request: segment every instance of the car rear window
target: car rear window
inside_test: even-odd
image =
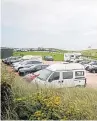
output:
[[[72,79],[73,77],[73,72],[71,71],[69,72],[63,72],[63,79]]]

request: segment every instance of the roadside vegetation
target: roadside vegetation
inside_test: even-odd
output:
[[[1,111],[2,120],[52,120],[62,120],[60,119],[67,120],[97,120],[97,89],[87,88],[72,88],[54,89],[41,89],[37,86],[39,85],[35,85],[28,83],[16,75],[15,74],[15,73],[7,69],[9,68],[3,64],[1,66]]]

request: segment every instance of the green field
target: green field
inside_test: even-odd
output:
[[[82,53],[83,55],[91,58],[92,59],[96,59],[97,61],[97,49],[89,49],[91,50],[86,50],[82,51]]]
[[[63,61],[64,59],[64,53],[60,53],[56,52],[58,53],[45,52],[36,52],[33,51],[29,52],[14,52],[15,57],[17,55],[39,55],[43,57],[45,56],[49,56],[49,55],[53,57],[55,61]]]
[[[64,52],[66,51],[62,52],[63,51],[54,53],[50,52],[42,52],[34,51],[30,51],[28,52],[14,52],[15,57],[16,56],[19,55],[39,55],[43,57],[45,56],[49,56],[49,55],[53,57],[55,61],[63,61],[64,59]],[[88,57],[92,59],[96,59],[97,61],[97,49],[92,50],[91,48],[91,50],[87,50],[81,51],[82,55]],[[70,52],[68,51],[67,51],[65,52]]]

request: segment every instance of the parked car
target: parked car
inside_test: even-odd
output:
[[[32,80],[39,76],[39,72],[42,70],[38,71],[34,73],[32,73],[25,75],[23,79],[27,81],[28,82],[34,81]]]
[[[27,66],[31,66],[32,63],[32,65],[37,64],[41,64],[43,63],[39,61],[27,60],[22,62],[21,62],[14,66],[13,69],[16,71],[20,71],[18,70]]]
[[[85,65],[90,63],[92,61],[86,60],[82,60],[84,61],[79,62],[80,64]]]
[[[25,76],[27,74],[36,72],[40,70],[44,69],[50,65],[43,64],[39,64],[37,65],[33,65],[27,68],[18,69],[20,70],[18,72],[20,76]]]
[[[8,65],[12,64],[11,63],[11,61],[16,60],[22,57],[18,56],[14,57],[16,56],[12,57],[10,57],[5,60],[4,63]]]
[[[91,62],[90,63],[85,65],[85,70],[87,70],[88,72],[89,68],[92,68],[93,66],[97,66],[97,61],[93,61]]]
[[[68,64],[53,64],[45,69],[44,69],[40,72],[38,77],[37,77],[30,83],[34,84],[33,83],[37,84],[36,83],[40,86],[59,88],[68,87],[78,87],[76,86],[85,87],[86,85],[86,72],[83,65],[82,65],[78,63],[70,63]]]
[[[54,60],[52,56],[44,56],[44,60],[47,61],[53,61]]]
[[[12,60],[10,65],[13,67],[14,66],[17,64],[24,62],[22,61],[30,60],[28,59],[24,59],[20,58],[16,60]]]
[[[93,73],[97,73],[97,65],[93,65],[89,67],[88,70],[88,71]]]
[[[13,56],[3,59],[2,60],[3,63],[7,64],[10,60],[15,59],[21,57],[19,56]]]

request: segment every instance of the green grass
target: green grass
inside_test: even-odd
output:
[[[48,56],[49,55],[53,57],[55,61],[63,61],[64,59],[64,53],[60,53],[56,52],[58,53],[45,52],[36,52],[33,51],[29,52],[14,52],[15,57],[17,55],[38,55],[43,56],[41,57]]]
[[[13,56],[14,54],[15,56],[20,55],[39,55],[43,57],[46,56],[51,55],[49,56],[53,56],[54,60],[57,61],[63,61],[64,59],[64,52],[61,51],[60,53],[58,52],[54,53],[48,52],[41,52],[31,51],[29,52],[14,52]],[[85,50],[81,52],[82,54],[83,55],[87,57],[89,56],[91,59],[96,59],[97,61],[97,49],[93,50]],[[67,52],[67,51],[66,50],[66,52]]]
[[[89,49],[91,50],[86,50],[82,51],[82,54],[85,56],[87,56],[91,58],[92,59],[96,59],[97,61],[97,49]]]

